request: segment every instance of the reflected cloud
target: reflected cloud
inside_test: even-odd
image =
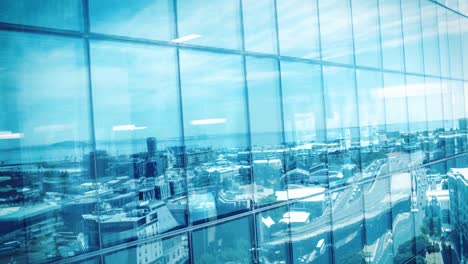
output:
[[[133,124],[129,124],[131,125],[121,125],[113,126],[112,129],[114,131],[127,131],[142,130],[148,128],[145,126],[137,126]]]
[[[192,120],[191,123],[193,125],[204,125],[219,124],[226,123],[227,119],[225,118],[212,118],[214,119],[210,119]]]
[[[14,133],[11,131],[0,131],[0,140],[15,139],[23,138],[24,136],[24,134],[22,133]]]

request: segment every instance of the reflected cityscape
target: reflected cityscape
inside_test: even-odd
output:
[[[209,263],[468,263],[468,5],[460,1],[442,3],[426,0],[314,0],[231,0],[198,2],[186,0],[102,1],[88,0],[54,1],[7,0],[0,2],[0,192],[0,263],[129,263],[148,264]]]

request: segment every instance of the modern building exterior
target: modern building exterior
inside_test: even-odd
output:
[[[468,263],[468,4],[467,0],[120,0],[1,0],[0,9],[0,263],[136,263],[141,264],[214,263]]]

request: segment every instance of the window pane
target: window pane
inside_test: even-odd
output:
[[[293,0],[278,0],[277,3],[279,39],[281,55],[314,59],[320,59],[320,49],[318,25],[317,8],[315,1]]]
[[[23,263],[34,262],[43,262],[98,249],[100,245],[89,242],[79,243],[81,237],[87,237],[94,234],[99,238],[98,228],[83,225],[82,214],[89,214],[95,212],[98,199],[95,192],[88,192],[97,186],[95,180],[89,173],[86,156],[92,149],[90,132],[89,113],[90,109],[89,100],[86,62],[84,54],[84,42],[78,39],[23,33],[0,31],[0,42],[2,46],[0,53],[0,64],[2,68],[0,75],[1,86],[0,91],[0,175],[2,182],[0,217],[2,243],[13,242],[13,250],[2,256],[0,262],[8,262],[12,260]]]
[[[428,127],[427,122],[426,110],[425,91],[425,86],[424,77],[409,75],[407,75],[406,80],[407,101],[408,107],[409,134],[403,136],[403,148],[405,152],[409,152],[411,155],[412,166],[416,166],[421,165],[423,160],[422,147],[420,141]]]
[[[360,150],[359,146],[360,142],[358,115],[354,70],[350,68],[328,67],[324,67],[324,87],[325,99],[328,154],[327,158],[328,164],[330,187],[343,185],[359,171],[361,162],[360,159]]]
[[[428,141],[424,143],[425,145],[424,147],[428,153],[426,159],[431,161],[441,159],[445,157],[445,147],[439,139],[439,132],[443,131],[444,127],[443,104],[443,100],[441,90],[441,84],[440,79],[432,78],[426,78],[426,87],[425,89],[427,106],[427,110],[428,128],[429,132],[428,137]]]
[[[328,1],[319,1],[320,26],[322,57],[323,61],[328,61],[347,64],[353,64],[353,47],[352,24],[350,5],[350,2],[345,0],[330,0]]]
[[[161,40],[169,40],[174,39],[173,0],[160,0],[156,1],[148,0],[137,1],[125,0],[109,0],[111,1],[89,0],[89,6],[90,28],[92,32],[109,34],[114,35]]]
[[[227,0],[223,1],[213,0],[207,0],[202,2],[189,0],[182,0],[177,1],[178,23],[179,38],[187,38],[183,42],[189,44],[193,44],[205,46],[233,49],[241,49],[241,31],[239,3],[237,0]]]
[[[330,221],[331,220],[330,211],[330,197],[325,193],[321,193],[298,201],[290,206],[291,235],[292,243],[292,251],[293,263],[332,263],[333,256],[332,251],[333,246],[331,233],[332,233]]]
[[[385,98],[383,94],[383,76],[381,72],[358,70],[357,72],[358,100],[360,131],[361,159],[363,173],[363,177],[369,177],[374,176],[378,173],[386,173],[388,166],[386,163],[386,147],[385,137],[386,133],[385,120]]]
[[[284,124],[286,135],[286,141],[289,147],[288,151],[285,155],[285,168],[287,172],[285,176],[285,184],[288,184],[288,194],[295,196],[302,196],[310,191],[306,186],[313,185],[320,185],[324,187],[328,186],[328,179],[326,167],[326,132],[325,128],[323,95],[320,72],[320,66],[311,64],[291,62],[282,62],[282,90],[283,98]]]
[[[103,246],[108,246],[134,239],[140,239],[187,225],[186,216],[187,209],[185,172],[180,151],[182,144],[181,139],[180,108],[176,78],[175,49],[140,45],[121,44],[94,40],[91,44],[93,95],[96,144],[97,152],[93,153],[96,160],[95,173],[101,185],[106,186],[113,190],[114,195],[107,199],[103,197],[101,206],[108,209],[99,212],[107,218],[99,221]],[[146,214],[136,214],[131,209],[133,205],[133,210],[147,210]],[[146,228],[135,228],[139,222],[145,222]],[[135,226],[118,224],[124,220],[134,224]],[[158,200],[158,205],[144,207],[147,203],[156,203]],[[128,189],[130,185],[135,185],[134,190]],[[115,213],[124,209],[128,212]],[[113,100],[108,100],[111,93]]]
[[[256,216],[258,247],[258,252],[260,263],[286,263],[291,255],[289,248],[290,241],[289,236],[289,224],[296,224],[296,221],[299,220],[295,214],[289,214],[286,206],[260,213]]]
[[[402,8],[403,32],[404,39],[405,59],[406,71],[416,73],[423,73],[423,61],[421,33],[421,22],[419,2],[420,1],[415,0],[411,1],[401,1]]]
[[[34,26],[81,31],[83,30],[83,11],[82,0],[71,0],[67,1],[57,0],[47,0],[43,1],[31,0],[2,0],[0,3],[0,21],[2,22]]]
[[[439,44],[440,61],[441,67],[441,76],[446,77],[450,77],[450,70],[449,49],[448,36],[447,13],[445,8],[438,6],[437,7],[438,22]]]
[[[242,0],[245,44],[245,49],[249,51],[267,53],[277,53],[276,26],[274,0]]]
[[[361,189],[356,185],[354,186],[349,186],[345,189],[337,191],[331,193],[332,220],[334,251],[334,263],[364,263],[364,256],[363,252],[364,248],[363,233],[364,229],[364,215],[362,195]]]
[[[402,153],[401,138],[401,134],[407,134],[409,130],[408,123],[407,105],[406,96],[406,90],[404,76],[405,75],[385,73],[384,76],[384,90],[386,114],[386,120],[387,124],[386,128],[387,132],[387,150],[389,153],[389,172],[406,168],[409,166],[409,155]]]
[[[400,0],[380,0],[379,4],[380,12],[381,37],[382,45],[383,67],[385,69],[403,71],[404,62],[403,58],[404,58],[403,48],[402,31],[401,17]]]
[[[192,254],[194,263],[250,263],[254,262],[252,254],[253,250],[252,241],[253,243],[253,233],[254,231],[251,217],[246,217],[236,220],[214,226],[209,227],[205,229],[194,231],[192,234],[192,241],[195,241],[192,245]]]
[[[188,171],[190,216],[191,222],[194,222],[249,209],[252,196],[250,169],[250,155],[244,155],[244,151],[249,150],[249,139],[247,127],[247,116],[244,81],[243,81],[241,57],[236,55],[223,55],[215,53],[197,52],[186,50],[181,50],[180,57],[184,123],[185,143],[188,149],[186,154]]]
[[[311,64],[288,62],[281,62],[282,74],[282,82],[285,130],[286,134],[286,142],[293,143],[310,141],[325,142],[325,130],[323,95],[321,83],[320,66]],[[312,105],[310,102],[314,102]]]
[[[354,41],[356,57],[356,64],[362,66],[366,66],[379,68],[381,67],[380,30],[379,26],[378,5],[377,0],[369,0],[365,1],[359,0],[352,0],[353,18],[353,23]]]
[[[277,0],[277,6],[278,18],[279,36],[280,52],[282,55],[315,59],[320,59],[320,49],[317,12],[317,6],[315,1],[299,0]]]
[[[365,231],[365,239],[366,243],[365,252],[370,252],[371,258],[373,263],[391,263],[393,259],[393,244],[391,212],[390,193],[390,178],[384,176],[384,178],[363,184],[359,187],[353,187],[352,194],[356,196],[362,193],[364,201]]]
[[[458,19],[459,15],[457,15],[452,12],[447,12],[447,26],[449,50],[450,62],[450,72],[452,78],[458,78],[462,79],[463,77],[462,58],[460,28],[459,20]]]
[[[267,204],[276,201],[275,191],[282,189],[281,182],[281,177],[283,173],[284,155],[282,151],[283,136],[282,123],[281,102],[280,93],[278,64],[276,60],[247,57],[247,82],[248,88],[251,138],[253,165],[253,175],[256,184],[255,195],[256,202],[260,204]]]
[[[437,6],[433,2],[427,1],[420,1],[421,6],[422,34],[423,41],[424,67],[425,72],[427,75],[440,76],[440,59],[439,55],[438,32]]]
[[[394,263],[402,263],[413,256],[415,253],[414,228],[414,221],[412,213],[412,191],[413,193],[411,174],[408,172],[402,172],[391,176],[391,193],[392,215],[393,250],[395,255],[394,258]]]
[[[159,239],[129,247],[109,254],[104,255],[103,259],[105,264],[122,263],[136,264],[145,263],[188,263],[189,258],[188,245],[188,238],[186,234],[181,235],[163,239]]]
[[[465,94],[463,86],[463,82],[459,81],[455,81],[451,80],[452,92],[452,99],[453,113],[456,130],[453,136],[455,137],[455,153],[460,153],[466,151],[467,143],[467,134],[461,131],[467,131],[466,123],[466,119],[465,98],[466,94]]]
[[[468,80],[468,18],[460,18],[460,25],[462,41],[462,53],[463,51],[462,58],[463,64],[464,80]],[[467,12],[468,10],[468,1],[466,5],[467,7]]]

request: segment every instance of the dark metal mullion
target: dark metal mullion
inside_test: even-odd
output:
[[[353,11],[352,4],[353,0],[349,0],[350,10],[351,25],[352,39],[353,58],[354,70],[354,94],[356,105],[357,125],[359,128],[359,162],[360,172],[362,175],[362,170],[361,143],[361,128],[360,117],[359,105],[358,85],[357,80],[356,57],[356,50],[355,43],[354,26]],[[364,190],[361,191],[362,211],[362,217],[363,215],[362,226],[363,224],[361,235],[361,247],[362,249],[366,248],[367,244],[367,240],[366,219],[365,215],[366,211],[366,206],[364,194]],[[357,0],[360,1],[362,0]],[[366,126],[367,128],[367,123]],[[360,185],[355,185],[358,186]]]
[[[94,153],[92,161],[88,161],[92,164],[94,171],[94,180],[96,184],[99,183],[99,175],[97,175],[96,152],[97,149],[95,129],[94,110],[93,89],[92,74],[91,65],[90,42],[89,35],[90,29],[89,6],[89,0],[82,0],[83,10],[83,33],[82,37],[85,43],[85,55],[87,71],[88,91],[89,119],[91,138],[91,151]],[[101,225],[98,221],[97,225],[99,237],[99,250],[103,250],[102,238]],[[101,262],[104,263],[104,254],[100,254],[99,257]],[[99,194],[97,194],[98,204],[102,202]],[[97,214],[100,218],[100,210],[98,205],[97,208]]]
[[[185,136],[183,105],[182,87],[181,80],[180,53],[177,43],[175,46],[176,66],[177,90],[178,94],[179,114],[180,134],[181,138],[180,142],[182,147],[182,154],[183,172],[185,180],[185,191],[187,196],[186,201],[186,215],[187,227],[191,226],[190,219],[189,185],[187,173],[187,167]],[[178,23],[177,0],[172,0],[172,10],[174,30],[173,34],[173,38],[175,39],[179,38]],[[193,247],[193,239],[192,237],[193,233],[189,228],[185,235],[187,236],[188,250],[189,263],[194,264],[193,255],[193,251],[191,250]]]
[[[244,100],[246,112],[246,117],[248,148],[249,157],[250,173],[250,179],[252,187],[251,199],[253,203],[250,206],[250,210],[253,211],[254,207],[256,194],[255,193],[255,177],[253,171],[252,137],[251,122],[250,104],[248,82],[248,75],[246,63],[245,44],[245,35],[243,11],[243,0],[238,0],[239,15],[240,23],[241,43],[242,65],[242,74],[244,89]],[[252,220],[247,222],[254,227],[251,230],[253,237],[253,241],[251,241],[251,247],[253,255],[253,261],[257,263],[259,262],[258,253],[258,248],[259,246],[257,230],[256,214],[252,212],[251,216]]]

